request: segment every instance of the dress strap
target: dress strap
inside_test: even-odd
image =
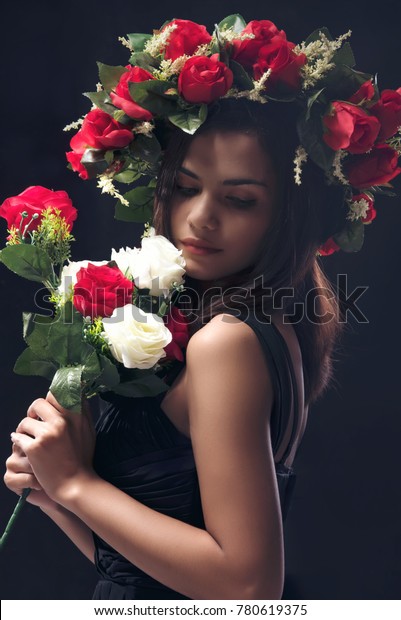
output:
[[[294,370],[288,347],[282,335],[274,324],[261,321],[256,316],[250,315],[242,318],[255,332],[263,348],[270,372],[274,393],[274,403],[271,424],[271,434],[273,454],[277,453],[282,444],[293,412],[291,436],[281,462],[284,463],[292,449],[298,427],[299,417],[299,408],[297,386]]]

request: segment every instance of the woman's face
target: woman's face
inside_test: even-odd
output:
[[[197,279],[211,282],[237,273],[252,265],[261,247],[265,234],[271,223],[277,191],[277,180],[270,158],[260,145],[256,137],[240,133],[222,133],[214,132],[195,137],[192,142],[178,174],[171,205],[171,230],[173,243],[183,251],[188,275]]]

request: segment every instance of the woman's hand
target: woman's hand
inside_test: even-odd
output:
[[[12,453],[6,462],[6,472],[4,476],[4,481],[7,487],[12,491],[21,496],[23,489],[30,488],[31,491],[27,498],[28,502],[39,507],[45,511],[55,509],[58,505],[50,499],[43,490],[37,480],[29,463],[28,459],[23,451],[15,444],[13,444]]]
[[[81,478],[96,477],[92,467],[92,462],[95,440],[94,430],[87,401],[84,400],[82,413],[74,413],[62,408],[50,392],[45,399],[36,399],[29,408],[26,417],[21,421],[16,430],[11,436],[13,443],[26,458],[31,470],[25,474],[32,477],[19,481],[19,487],[31,486],[29,482],[35,484],[31,488],[44,491],[51,500],[62,504],[64,499],[74,492],[75,486]]]

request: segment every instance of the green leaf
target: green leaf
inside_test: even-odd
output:
[[[313,110],[309,118],[300,118],[297,125],[298,135],[301,143],[314,163],[324,170],[327,171],[331,169],[334,161],[335,153],[323,140],[323,129],[320,114],[313,114]]]
[[[102,174],[109,166],[114,160],[114,156],[113,152],[109,151],[105,152],[100,150],[88,148],[85,151],[81,159],[81,162],[85,167],[88,172],[90,178],[93,178],[99,174]]]
[[[233,73],[234,79],[234,84],[242,90],[249,90],[253,89],[253,82],[251,78],[242,65],[233,60],[230,60],[229,67]]]
[[[93,383],[100,375],[102,371],[97,351],[90,345],[84,342],[81,348],[82,380],[82,381],[89,384]]]
[[[307,45],[310,43],[321,40],[320,33],[323,33],[329,41],[332,41],[333,39],[332,35],[326,27],[322,27],[313,31],[308,37],[305,41],[305,45]]]
[[[203,103],[200,107],[194,106],[184,110],[182,110],[168,117],[169,121],[187,133],[193,135],[206,119],[207,115],[207,105]]]
[[[171,82],[155,80],[148,80],[143,82],[133,83],[129,83],[129,89],[131,96],[135,102],[153,114],[163,116],[168,116],[175,113],[177,109],[177,96],[165,94],[170,88],[175,88],[175,84]]]
[[[330,91],[330,99],[339,98],[337,99],[345,100],[354,94],[364,82],[371,79],[371,75],[367,73],[363,73],[355,70],[345,65],[337,65],[325,76],[324,81],[325,85]]]
[[[139,33],[132,33],[127,35],[127,37],[131,45],[135,52],[142,52],[145,46],[146,42],[152,38],[152,35]]]
[[[122,66],[112,66],[108,65],[98,62],[99,75],[99,79],[105,91],[109,93],[114,90],[118,83],[122,75],[127,72],[126,68]]]
[[[46,359],[50,357],[47,346],[48,346],[49,333],[53,320],[52,318],[37,314],[23,312],[23,336],[25,341],[37,356]]]
[[[307,105],[306,120],[309,120],[312,108],[312,107],[318,100],[321,94],[324,92],[325,88],[322,88],[316,92],[310,97],[308,98]]]
[[[234,32],[239,33],[245,28],[246,24],[245,20],[241,15],[237,14],[232,14],[223,19],[217,26],[219,30],[229,29],[230,27]]]
[[[122,124],[130,127],[132,123],[132,118],[125,114],[123,110],[119,110],[117,108],[114,112],[113,116],[114,120]]]
[[[114,176],[114,180],[115,180],[122,183],[130,184],[139,179],[140,177],[137,172],[133,170],[128,169],[122,172],[121,172]]]
[[[117,109],[112,103],[108,95],[105,91],[101,91],[97,92],[84,92],[84,96],[88,97],[93,104],[98,108],[107,113],[111,116],[114,116],[114,114]]]
[[[130,153],[133,157],[152,163],[158,162],[161,155],[161,146],[155,135],[153,133],[148,136],[139,134],[135,136],[135,139],[131,142],[129,147]]]
[[[97,389],[102,388],[106,388],[111,389],[115,386],[119,384],[120,380],[120,376],[117,368],[115,364],[107,357],[101,354],[98,354],[98,357],[101,368],[101,373],[96,382]]]
[[[60,405],[64,408],[79,413],[81,410],[82,389],[81,384],[82,366],[80,365],[70,367],[63,367],[58,369],[55,374],[49,389]]]
[[[137,379],[135,379],[121,383],[113,388],[113,392],[128,397],[150,397],[161,393],[167,391],[168,385],[154,373],[143,376]]]
[[[52,359],[63,366],[76,363],[81,360],[82,348],[84,342],[82,337],[83,323],[83,318],[72,306],[71,302],[67,302],[63,308],[61,314],[52,324],[49,331],[48,351]]]
[[[130,202],[128,207],[119,202],[116,204],[115,211],[115,219],[116,219],[128,222],[141,222],[143,223],[149,221],[152,217],[154,197],[154,188],[147,186],[139,186],[124,194],[124,198]]]
[[[32,281],[41,282],[52,281],[54,274],[52,264],[48,255],[42,250],[36,246],[27,244],[22,244],[5,247],[0,253],[0,260],[12,271],[18,275]]]
[[[31,347],[27,347],[16,360],[13,371],[17,374],[22,375],[32,375],[41,376],[51,381],[57,370],[57,366],[50,361],[45,359],[42,359],[34,353]]]
[[[343,64],[349,67],[354,67],[356,63],[354,55],[350,45],[347,41],[340,49],[336,51],[331,61],[338,65]]]
[[[159,67],[160,63],[159,61],[149,54],[142,52],[132,54],[129,61],[132,66],[137,66],[153,74],[154,69]]]
[[[348,222],[344,230],[334,236],[334,240],[340,247],[343,251],[348,252],[357,252],[362,248],[364,240],[364,226],[363,222],[359,221],[353,222]]]

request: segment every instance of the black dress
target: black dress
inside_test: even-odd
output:
[[[95,469],[101,477],[152,509],[203,529],[204,524],[196,469],[190,439],[178,431],[161,409],[160,404],[165,394],[158,397],[133,399],[111,395],[106,397],[109,401],[97,424],[97,438],[94,463]],[[271,421],[273,454],[277,452],[286,430],[292,404],[294,404],[293,434],[281,462],[276,465],[276,469],[283,519],[286,515],[295,477],[293,470],[283,465],[291,449],[298,421],[298,407],[295,378],[287,346],[281,334],[273,324],[261,323],[254,315],[242,319],[253,328],[264,350],[269,367],[274,391],[274,401]],[[94,533],[96,566],[100,576],[93,598],[115,600],[145,600],[166,599],[183,600],[187,598],[158,582],[125,559]],[[177,365],[176,371],[172,381],[183,366]]]

